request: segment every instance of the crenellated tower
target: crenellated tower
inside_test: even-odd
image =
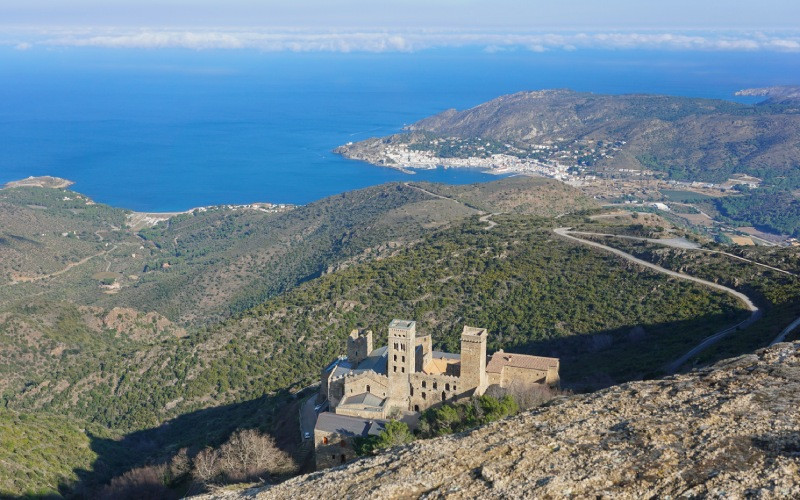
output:
[[[488,333],[485,328],[480,328],[464,326],[461,337],[461,362],[460,375],[461,385],[465,391],[475,388],[477,394],[483,393],[487,386],[486,366],[487,354],[487,343]]]
[[[351,332],[347,340],[347,357],[349,362],[356,366],[362,361],[367,358],[373,349],[373,334],[371,330],[359,329],[354,329]]]

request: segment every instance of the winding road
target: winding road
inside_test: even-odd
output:
[[[581,244],[601,249],[642,266],[673,277],[690,281],[724,292],[732,296],[744,304],[751,314],[747,319],[735,325],[726,328],[704,339],[691,350],[665,366],[665,372],[674,373],[690,359],[717,342],[734,332],[750,325],[761,317],[762,312],[749,297],[731,288],[706,280],[667,269],[647,261],[638,258],[621,250],[596,242],[583,239],[572,235],[569,227],[561,227],[553,230],[557,235]],[[578,234],[592,234],[590,233],[574,233]],[[797,323],[800,324],[800,318]]]

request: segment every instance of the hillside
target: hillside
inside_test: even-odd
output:
[[[60,416],[36,414],[21,414],[0,409],[0,493],[1,498],[16,496],[45,497],[58,494],[60,488],[67,490],[81,479],[78,470],[89,470],[98,458],[98,451],[93,449],[91,435],[108,437],[111,433],[99,426],[92,426],[82,422]]]
[[[609,167],[632,168],[650,168],[666,172],[670,178],[706,181],[721,181],[736,173],[747,173],[781,185],[800,186],[800,174],[797,169],[800,116],[796,100],[752,106],[727,101],[657,95],[607,95],[575,92],[567,90],[544,90],[506,95],[464,111],[449,110],[422,120],[408,127],[409,134],[400,134],[383,140],[387,142],[426,142],[429,134],[439,137],[479,138],[511,143],[522,148],[547,143],[588,139],[607,142],[625,141],[619,153],[599,161]],[[374,139],[343,148],[345,156],[358,156],[359,151],[373,146]]]
[[[747,314],[729,295],[631,266],[622,259],[569,242],[553,233],[554,226],[600,224],[586,214],[564,215],[570,208],[594,210],[595,202],[559,181],[524,177],[471,186],[446,186],[417,183],[386,185],[340,196],[282,214],[218,209],[195,215],[186,215],[138,235],[119,228],[119,244],[136,241],[154,255],[178,255],[169,267],[155,266],[153,282],[146,286],[165,285],[171,276],[188,277],[223,266],[227,260],[203,261],[207,255],[226,256],[237,240],[252,256],[265,249],[278,255],[305,254],[312,263],[312,255],[327,255],[327,267],[296,280],[297,274],[283,273],[285,288],[256,305],[215,320],[193,302],[196,291],[188,286],[162,286],[162,294],[137,308],[120,306],[138,293],[135,285],[111,295],[103,292],[91,275],[97,269],[77,267],[41,283],[18,283],[5,289],[14,299],[4,304],[0,316],[0,406],[25,414],[58,415],[82,429],[82,422],[107,428],[120,439],[91,438],[99,459],[80,473],[82,488],[150,460],[167,458],[181,448],[220,444],[237,427],[256,427],[290,437],[281,442],[291,450],[298,433],[288,428],[285,415],[296,415],[292,393],[317,381],[320,368],[343,352],[346,336],[356,325],[373,328],[380,343],[391,317],[415,318],[421,331],[432,333],[436,347],[458,350],[458,335],[464,323],[486,326],[491,333],[489,348],[561,356],[564,382],[579,391],[660,374],[663,366],[724,324],[733,324]],[[169,300],[195,309],[205,323],[177,322],[158,312]],[[311,225],[310,236],[276,248],[254,226],[270,234],[303,228],[302,219]],[[792,311],[781,309],[784,314],[751,341],[760,346]],[[325,246],[342,230],[356,235],[352,244]],[[780,294],[794,294],[795,280],[783,279]],[[43,480],[30,488],[53,489],[58,485]],[[54,189],[50,201],[61,203],[64,193]],[[765,275],[758,286],[768,287],[777,281]],[[99,261],[114,270],[118,260]],[[743,268],[742,279],[752,275],[750,268]],[[128,450],[123,459],[116,457],[120,449]],[[302,269],[295,264],[282,269]]]
[[[677,377],[621,385],[589,395],[564,398],[542,408],[465,433],[407,445],[330,470],[296,478],[271,488],[214,494],[206,498],[396,498],[400,497],[503,498],[613,497],[618,498],[669,497],[798,498],[800,488],[800,343],[780,345]]]

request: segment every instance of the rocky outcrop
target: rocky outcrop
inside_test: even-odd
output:
[[[422,497],[484,498],[489,497],[536,498],[585,497],[644,498],[696,497],[729,498],[800,498],[800,342],[782,344],[690,373],[657,380],[629,383],[591,394],[565,398],[545,407],[465,433],[394,448],[378,456],[362,459],[334,469],[295,478],[276,486],[236,493],[217,493],[219,498],[377,498]]]

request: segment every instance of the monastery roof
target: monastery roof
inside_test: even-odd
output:
[[[432,351],[432,360],[423,367],[423,372],[427,374],[443,374],[447,372],[447,366],[451,364],[456,364],[460,363],[460,354],[449,353],[438,351]]]
[[[437,359],[459,360],[461,359],[461,355],[457,353],[451,353],[433,350],[432,353],[432,358]]]
[[[559,358],[554,358],[502,352],[498,350],[491,358],[486,367],[486,372],[497,373],[501,373],[504,366],[517,368],[538,370],[547,371],[550,367],[559,368]]]
[[[351,405],[351,404],[356,405],[376,407],[382,406],[384,399],[377,396],[373,394],[368,392],[364,392],[347,398],[340,404]]]
[[[364,437],[368,435],[378,435],[385,425],[385,422],[381,420],[373,420],[346,416],[328,412],[319,413],[315,429],[327,432],[334,432],[345,435],[351,435]]]
[[[337,358],[323,370],[325,373],[332,372],[333,378],[337,378],[344,375],[348,373],[352,370],[352,364],[345,359],[341,358]]]
[[[360,373],[369,370],[371,370],[379,374],[385,375],[387,373],[388,359],[388,346],[384,346],[372,351],[367,358],[360,362],[354,372],[355,373]]]
[[[415,321],[397,319],[393,319],[389,324],[389,328],[408,329],[412,329],[415,325]]]

